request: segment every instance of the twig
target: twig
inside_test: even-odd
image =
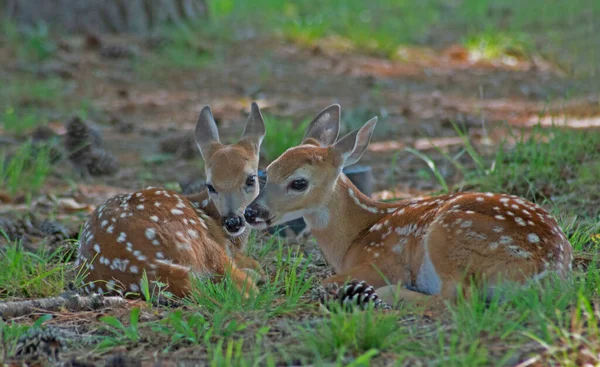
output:
[[[58,311],[62,309],[67,309],[71,311],[98,310],[97,309],[122,306],[126,304],[126,299],[116,296],[106,297],[94,294],[90,296],[71,295],[46,298],[23,301],[9,302],[0,303],[0,316],[5,319],[13,318],[27,315],[39,311]]]

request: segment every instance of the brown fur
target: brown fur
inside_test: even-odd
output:
[[[326,258],[338,275],[325,279],[323,283],[342,283],[351,279],[365,280],[388,297],[396,296],[413,301],[426,301],[428,295],[434,295],[447,299],[454,299],[458,285],[468,289],[470,279],[481,285],[485,280],[491,292],[500,279],[520,283],[544,277],[549,271],[564,276],[571,270],[572,247],[554,219],[542,208],[519,197],[492,193],[462,193],[402,201],[394,204],[377,202],[365,196],[340,172],[342,167],[356,162],[367,147],[374,125],[373,119],[362,128],[349,134],[331,146],[305,144],[288,150],[267,168],[268,181],[264,189],[249,207],[261,215],[255,226],[275,225],[298,216],[304,217]],[[309,188],[300,193],[289,188],[289,183],[299,178],[308,180]],[[304,143],[319,141],[319,130],[324,130],[322,119],[315,135],[306,137]],[[397,284],[405,288],[398,291]],[[336,124],[335,120],[324,123]]]
[[[260,271],[259,263],[242,255],[251,228],[235,226],[237,233],[231,234],[224,228],[222,216],[242,215],[243,209],[258,193],[258,181],[253,185],[248,185],[249,178],[255,177],[258,167],[258,154],[264,133],[264,122],[257,105],[253,102],[250,115],[242,137],[238,143],[231,145],[220,144],[216,123],[208,106],[201,111],[195,131],[195,139],[204,159],[207,179],[217,192],[211,195],[206,191],[188,198],[166,189],[147,189],[130,194],[113,197],[95,211],[82,230],[78,261],[86,273],[86,291],[104,293],[115,290],[139,292],[142,273],[146,272],[150,281],[158,281],[169,284],[169,291],[178,296],[183,296],[190,291],[190,274],[220,279],[228,271],[237,286],[247,292],[256,289],[254,281]],[[104,282],[110,283],[110,287],[100,284]]]

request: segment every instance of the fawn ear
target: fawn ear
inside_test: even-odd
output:
[[[242,136],[242,140],[249,142],[254,148],[256,152],[259,152],[261,144],[266,134],[266,130],[264,120],[259,107],[256,102],[252,102],[251,106],[251,110],[248,118]]]
[[[376,125],[378,118],[374,117],[359,129],[352,131],[335,143],[332,148],[335,152],[339,154],[342,160],[342,167],[349,166],[359,161],[368,146]]]
[[[306,133],[303,139],[303,144],[316,144],[323,146],[328,146],[334,143],[338,137],[340,126],[340,114],[341,108],[339,104],[334,104],[327,107],[320,112],[309,125]]]
[[[218,129],[210,108],[209,106],[205,106],[201,111],[199,115],[195,130],[195,141],[204,159],[210,157],[215,148],[220,144]]]

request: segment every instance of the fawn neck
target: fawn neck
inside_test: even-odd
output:
[[[387,215],[394,205],[378,202],[366,196],[357,189],[344,174],[341,174],[334,186],[331,200],[323,207],[311,214],[305,215],[305,219],[310,228],[312,233],[324,254],[326,259],[332,266],[336,272],[341,272],[345,256],[351,246],[359,236],[374,224]]]

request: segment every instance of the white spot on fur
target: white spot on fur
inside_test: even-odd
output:
[[[521,218],[519,217],[515,217],[515,222],[520,226],[526,226],[526,222]]]
[[[110,225],[107,229],[107,232],[112,234],[114,230],[114,225]]]
[[[503,230],[503,228],[499,226],[495,226],[492,230],[497,233],[501,233]]]
[[[145,231],[145,235],[147,239],[152,240],[155,238],[156,234],[156,233],[155,229],[151,228],[147,228]]]
[[[138,292],[140,289],[138,285],[133,283],[129,285],[130,289],[130,290],[134,292]]]
[[[485,199],[482,197],[478,197],[477,196],[476,201],[481,202],[483,202]]]
[[[161,206],[161,202],[154,202],[154,206],[159,207]]]
[[[149,218],[154,222],[158,222],[159,220],[158,216],[154,215]]]
[[[381,229],[383,225],[381,223],[377,223],[371,227],[369,231],[372,232],[377,231]]]
[[[512,237],[508,236],[501,236],[499,241],[500,243],[500,244],[504,245],[512,243],[513,241]]]
[[[156,256],[157,259],[165,259],[165,257],[163,253],[161,252],[157,252],[155,256]]]
[[[497,242],[492,242],[489,244],[489,248],[492,250],[496,250],[499,245],[499,243]]]
[[[155,246],[161,245],[160,244],[160,242],[159,241],[155,239],[156,240],[152,240],[152,244]]]
[[[140,204],[136,206],[137,209],[142,210],[144,209],[144,205],[142,204]]]
[[[493,218],[500,220],[505,220],[505,217],[501,215],[497,215]]]
[[[462,228],[468,228],[472,226],[473,222],[470,220],[466,220],[468,221],[464,221],[460,226]]]
[[[486,192],[485,195],[489,197],[493,197],[494,195],[494,194],[490,192]]]
[[[509,211],[507,211],[506,214],[508,214],[510,216],[514,216],[515,214]]]
[[[538,235],[534,233],[529,233],[531,234],[528,234],[527,238],[530,243],[539,243],[540,239]]]
[[[177,209],[171,209],[171,213],[175,215],[182,215],[185,213],[181,210]]]
[[[533,255],[531,253],[525,250],[518,246],[512,245],[510,245],[506,247],[506,251],[512,255],[516,257],[523,258],[529,258]]]
[[[122,231],[117,239],[117,242],[121,243],[125,242],[126,238],[126,234],[123,232]]]
[[[139,270],[137,266],[133,265],[131,265],[130,268],[130,272],[134,274],[138,274]]]
[[[103,220],[101,223],[101,228],[104,228],[108,223],[108,221],[107,220]]]
[[[101,249],[100,251],[100,247],[99,244],[95,244],[93,247],[96,253],[100,253]]]

